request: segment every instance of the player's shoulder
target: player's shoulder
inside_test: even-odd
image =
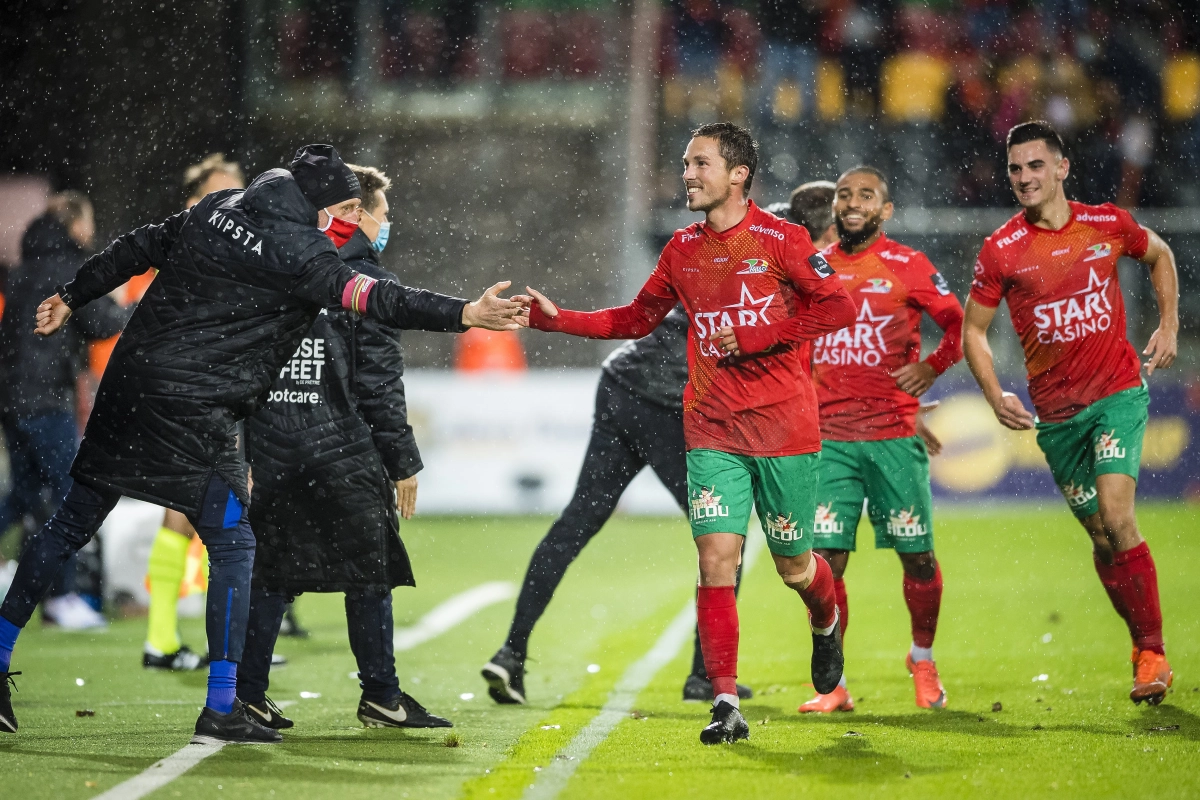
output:
[[[770,212],[756,205],[752,205],[750,213],[750,224],[747,229],[759,238],[781,244],[798,240],[812,246],[811,237],[806,228]]]
[[[1132,214],[1110,202],[1098,205],[1091,205],[1077,202],[1069,201],[1073,220],[1107,232],[1121,230],[1128,222],[1132,221]]]
[[[704,237],[702,229],[703,223],[698,221],[675,231],[664,248],[662,255],[666,257],[673,253],[688,254],[700,244]]]
[[[1005,256],[1017,249],[1019,244],[1027,243],[1034,229],[1024,220],[1024,211],[1019,211],[991,234],[985,238],[980,251],[980,259],[1002,262]]]
[[[880,247],[876,252],[880,259],[893,268],[908,269],[923,267],[929,263],[923,252],[885,236]]]

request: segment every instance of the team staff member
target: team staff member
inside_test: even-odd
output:
[[[249,500],[245,468],[236,443],[236,421],[252,412],[321,309],[337,303],[398,327],[459,331],[474,324],[503,330],[515,327],[521,304],[496,297],[500,283],[474,303],[378,281],[345,267],[335,249],[356,231],[361,194],[357,179],[330,145],[311,145],[300,150],[288,169],[273,169],[259,176],[246,191],[217,192],[159,225],[149,225],[125,235],[83,265],[74,279],[38,308],[37,332],[54,334],[74,312],[154,265],[161,269],[114,350],[72,470],[73,483],[61,507],[24,554],[0,613],[0,730],[16,732],[10,693],[10,663],[16,638],[62,563],[92,537],[122,494],[185,512],[207,547],[211,564],[207,611],[209,693],[195,730],[199,741],[278,742],[279,734],[252,721],[235,695],[237,662],[242,658],[255,542],[244,509]]]
[[[344,592],[350,645],[357,662],[362,695],[357,718],[369,727],[449,727],[451,722],[432,714],[399,687],[393,651],[392,587],[416,585],[409,560],[398,534],[398,515],[410,519],[414,513],[421,459],[407,416],[399,332],[334,305],[319,315],[290,361],[275,380],[264,404],[245,424],[247,455],[255,478],[249,515],[257,546],[246,647],[238,678],[237,695],[261,724],[278,729],[293,725],[267,697],[272,651],[290,598],[302,592]],[[386,195],[391,181],[377,169],[350,165],[364,194],[360,227],[338,253],[349,268],[380,281],[396,280],[378,261],[391,233]]]
[[[1165,655],[1155,562],[1135,520],[1135,493],[1150,399],[1137,354],[1127,339],[1124,305],[1118,281],[1117,261],[1124,254],[1148,265],[1161,320],[1143,352],[1147,376],[1172,364],[1177,354],[1178,284],[1174,254],[1158,235],[1137,223],[1128,212],[1111,204],[1091,206],[1066,200],[1063,184],[1071,169],[1059,134],[1044,120],[1016,125],[1007,136],[1008,178],[1022,211],[986,239],[978,257],[964,323],[964,348],[969,366],[1000,423],[1014,430],[1037,429],[1037,442],[1069,507],[1092,539],[1095,569],[1115,609],[1126,623],[1133,642],[1133,702],[1161,703],[1174,677]],[[1033,416],[1016,396],[1001,389],[986,335],[1001,300],[1007,300],[1014,326],[1024,348],[1030,394],[1037,416]]]

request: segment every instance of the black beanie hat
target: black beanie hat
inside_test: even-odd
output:
[[[358,179],[331,145],[321,144],[311,144],[297,151],[289,169],[304,195],[317,209],[323,209],[350,199],[363,197]]]

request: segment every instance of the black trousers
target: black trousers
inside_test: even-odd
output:
[[[594,422],[584,460],[572,500],[535,549],[521,589],[506,645],[524,659],[532,629],[544,612],[570,564],[609,519],[625,489],[645,466],[651,467],[685,513],[687,508],[687,476],[682,411],[669,409],[642,398],[617,383],[606,373],[602,373],[596,396]],[[693,674],[705,675],[698,634],[694,649]]]

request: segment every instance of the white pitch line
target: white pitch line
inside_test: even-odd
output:
[[[446,632],[481,610],[491,605],[511,599],[517,595],[519,589],[513,582],[495,581],[482,584],[452,597],[437,606],[425,615],[412,627],[395,630],[393,643],[395,651],[407,651]]]
[[[204,759],[218,752],[224,747],[224,743],[212,743],[210,744],[189,744],[173,754],[157,762],[143,772],[117,785],[97,796],[92,800],[138,800],[174,780],[182,775]]]
[[[523,793],[522,800],[553,800],[564,788],[579,766],[610,734],[621,721],[627,719],[639,694],[662,668],[674,659],[686,642],[691,640],[695,624],[694,600],[690,600],[663,632],[652,648],[640,659],[628,668],[614,687],[601,711],[560,750]],[[745,579],[764,546],[765,538],[752,526],[744,555],[742,574]]]

